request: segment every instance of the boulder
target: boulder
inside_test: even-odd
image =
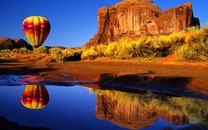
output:
[[[98,33],[91,39],[86,44],[86,46],[101,44],[107,44],[110,42],[118,41],[122,37],[138,38],[142,35],[148,35],[152,36],[157,35],[166,35],[175,32],[181,31],[190,27],[199,25],[199,20],[193,16],[192,3],[190,2],[184,4],[171,9],[172,8],[168,9],[164,12],[155,4],[150,0],[125,0],[116,4],[111,7],[106,7],[100,8],[97,14],[98,22]]]
[[[15,46],[13,47],[17,48],[21,48],[24,47],[28,49],[29,50],[33,50],[33,47],[24,40],[22,39],[18,39],[16,40],[15,41]]]
[[[15,42],[14,40],[8,38],[2,37],[4,38],[0,38],[0,50],[10,49],[11,50],[15,48],[13,47]]]
[[[29,50],[33,50],[33,47],[26,42],[25,40],[21,39],[12,39],[4,37],[3,37],[1,38],[0,39],[0,50],[10,49],[11,50],[17,48],[18,49],[24,47],[28,49]]]

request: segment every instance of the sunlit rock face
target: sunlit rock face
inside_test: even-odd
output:
[[[193,16],[192,3],[190,2],[176,7],[171,9],[168,9],[164,12],[155,4],[150,0],[125,0],[116,4],[111,7],[106,7],[100,8],[97,14],[98,22],[98,33],[91,39],[89,41],[86,45],[87,46],[95,45],[100,44],[106,44],[110,42],[117,41],[122,37],[136,38],[142,35],[151,35],[168,34],[180,31],[192,26],[196,26],[199,25],[199,20]]]

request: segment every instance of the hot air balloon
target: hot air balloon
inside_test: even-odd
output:
[[[49,100],[49,96],[47,91],[44,85],[27,85],[22,94],[21,98],[21,102],[26,108],[33,109],[39,109],[44,108],[47,104]]]
[[[46,39],[50,31],[50,24],[48,20],[44,17],[40,16],[32,16],[28,17],[24,20],[22,24],[22,28],[24,32],[25,35],[29,41],[33,46],[34,47],[36,48],[42,45]]]

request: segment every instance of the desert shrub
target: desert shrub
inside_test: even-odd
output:
[[[94,59],[98,57],[106,56],[112,59],[128,59],[142,57],[142,58],[159,57],[163,57],[173,53],[176,50],[184,43],[185,37],[183,33],[176,33],[166,36],[158,36],[154,37],[146,36],[142,36],[139,38],[135,40],[130,39],[125,37],[121,38],[118,42],[112,42],[107,45],[102,45],[92,46],[88,48],[83,49],[82,58],[83,60],[90,59],[90,60]]]
[[[74,49],[66,48],[68,49],[55,48],[51,48],[49,51],[52,58],[52,61],[58,62],[63,63],[61,62],[73,61],[77,61],[81,60],[81,58],[82,50],[80,49]]]
[[[173,33],[169,35],[170,39],[170,44],[172,44],[183,43],[185,39],[185,36],[183,32],[177,32]]]
[[[12,50],[12,53],[20,53],[22,52],[18,49],[16,48]]]
[[[119,59],[128,59],[132,58],[132,55],[131,50],[132,52],[131,40],[127,38],[122,38],[116,43],[110,43],[110,44],[106,50],[106,54],[112,58]]]
[[[83,48],[82,51],[81,59],[85,60],[89,59],[87,60],[92,60],[99,57],[104,57],[105,56],[105,52],[107,48],[107,46],[102,44],[96,46],[92,46],[89,48]]]
[[[95,46],[90,46],[92,47],[83,49],[83,51],[81,57],[82,60],[88,60],[86,59],[92,60],[98,57],[98,53]]]
[[[127,46],[126,47],[124,51],[128,50],[126,56],[129,56],[125,58],[138,58],[136,57],[145,58],[157,57],[161,56],[161,46],[157,41],[155,37],[145,36],[143,36],[139,38],[140,39],[129,41],[129,42],[128,46],[123,44],[123,46]],[[123,51],[118,51],[121,52]]]
[[[104,53],[105,55],[106,56],[110,58],[116,58],[117,52],[118,43],[116,42],[113,42],[109,43]]]
[[[157,41],[159,45],[166,46],[170,44],[171,42],[171,40],[169,36],[165,35],[160,35],[155,37],[156,43]]]
[[[105,56],[105,52],[107,48],[107,46],[102,44],[98,45],[97,45],[95,49],[97,51],[97,55],[98,57],[102,57]]]
[[[175,52],[180,46],[184,44],[185,38],[185,37],[184,33],[180,32],[175,32],[177,33],[173,33],[169,35],[162,35],[155,37],[154,41],[156,41],[154,42],[158,44],[156,45],[160,51],[161,56],[164,57],[169,55]]]
[[[208,35],[208,22],[203,28],[204,33],[207,35]]]
[[[140,46],[139,54],[138,56],[141,57],[146,57],[144,58],[152,57],[156,57],[161,56],[160,51],[161,47],[160,46],[156,40],[156,38],[152,37],[147,37],[147,36],[143,38],[145,39],[141,41],[136,44],[140,44],[141,48]]]
[[[21,53],[25,54],[30,53],[31,53],[31,50],[26,49],[28,48],[23,47],[23,48],[18,49],[22,52]]]
[[[175,52],[178,60],[184,61],[189,60],[196,60],[198,56],[196,55],[198,55],[196,51],[195,51],[193,47],[192,47],[188,44],[186,44],[182,46]]]
[[[74,55],[73,50],[69,48],[67,49],[62,50],[62,55],[65,57],[69,57]]]
[[[63,50],[62,49],[63,60],[64,62],[71,61],[77,61],[81,60],[81,56],[82,52],[80,49],[74,49],[68,48]]]
[[[203,42],[204,38],[205,35],[203,34],[205,34],[203,30],[192,30],[188,32],[187,32],[185,37],[185,41],[186,43],[190,43],[199,42],[197,43]]]
[[[7,49],[5,50],[0,50],[0,57],[2,57],[6,58],[10,57],[11,51],[12,50]]]
[[[31,50],[26,49],[28,48],[23,47],[18,49],[16,48],[11,51],[13,53],[17,53],[26,54],[31,53]]]
[[[184,45],[179,48],[179,49],[175,51],[176,55],[179,60],[186,61],[190,60],[197,61],[208,61],[208,29],[207,24],[202,30],[196,29],[190,30],[190,31],[185,33],[185,40]]]
[[[203,27],[204,37],[204,41],[208,39],[208,23]]]
[[[133,50],[132,46],[131,42],[133,42],[129,39],[124,37],[125,38],[121,38],[118,42],[117,44],[118,44],[117,50],[117,54],[115,58],[118,59],[128,59],[132,58],[132,48]]]
[[[39,53],[49,53],[49,49],[48,51],[47,47],[43,46],[41,46],[32,50],[34,51],[32,52]]]
[[[48,50],[50,51],[49,52],[52,58],[52,61],[61,62],[63,62],[64,57],[62,53],[62,49],[60,48],[52,48]]]
[[[178,60],[185,61],[191,60],[196,61],[208,61],[208,40],[205,42],[198,43],[198,42],[187,43],[182,46],[175,52]]]
[[[132,43],[132,57],[143,57],[144,56],[143,52],[143,48],[146,41],[150,40],[147,36],[143,36],[138,39],[134,41],[132,41],[131,45]]]
[[[147,57],[154,55],[152,50],[153,45],[151,39],[145,36],[142,37],[136,40],[132,40],[127,38],[122,38],[117,42],[115,42],[109,43],[105,52],[105,55],[111,58],[116,59],[129,59],[139,57],[144,57],[149,56]]]
[[[108,57],[116,59],[128,59],[140,57],[154,57],[162,55],[160,53],[161,47],[155,39],[157,39],[156,38],[145,36],[143,36],[136,40],[131,40],[127,38],[123,38],[121,39],[117,42],[113,42],[108,45],[105,53]]]

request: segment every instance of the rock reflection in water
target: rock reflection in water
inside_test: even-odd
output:
[[[142,91],[137,93],[133,93],[113,90],[105,90],[93,89],[92,91],[97,94],[96,101],[96,107],[95,109],[96,117],[100,119],[109,120],[113,123],[118,125],[124,127],[131,129],[137,129],[146,128],[152,125],[160,118],[161,118],[165,121],[171,122],[174,125],[181,125],[190,123],[195,124],[201,123],[206,125],[208,116],[208,102],[203,100],[196,99],[183,97],[178,97],[157,93]]]
[[[48,103],[49,99],[49,95],[45,86],[43,85],[27,85],[22,94],[21,98],[21,102],[26,108],[33,109],[41,109],[45,107]]]

